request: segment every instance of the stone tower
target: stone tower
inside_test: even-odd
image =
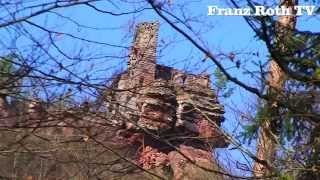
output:
[[[134,38],[133,46],[131,52],[129,56],[128,69],[129,76],[132,81],[133,87],[146,86],[154,81],[156,64],[156,54],[157,42],[159,26],[159,22],[154,22],[152,23],[142,23],[137,25],[136,32]]]
[[[224,108],[218,101],[215,91],[211,89],[209,76],[205,74],[192,74],[163,65],[156,64],[156,57],[157,35],[159,27],[159,22],[154,22],[150,23],[142,23],[137,26],[131,51],[128,62],[128,70],[120,74],[113,83],[112,87],[114,87],[119,90],[108,94],[109,102],[108,110],[111,112],[108,117],[114,126],[119,128],[115,138],[117,142],[123,141],[136,148],[135,158],[140,166],[148,170],[153,170],[158,169],[162,171],[169,167],[173,172],[174,179],[186,179],[195,177],[198,179],[206,179],[208,176],[206,172],[195,171],[193,165],[177,152],[179,151],[189,158],[207,168],[217,168],[216,163],[212,157],[211,149],[226,147],[228,144],[223,134],[219,131],[219,127],[223,121]],[[154,135],[161,137],[160,139],[155,137]]]

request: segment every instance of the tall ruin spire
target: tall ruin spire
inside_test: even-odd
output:
[[[146,85],[152,82],[155,76],[156,56],[157,41],[159,26],[159,22],[153,22],[151,23],[141,23],[137,25],[133,45],[129,58],[128,66],[129,76],[134,79],[133,84],[135,86],[139,86]]]

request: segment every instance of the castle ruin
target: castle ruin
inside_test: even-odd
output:
[[[61,109],[55,106],[44,108],[41,101],[26,101],[21,104],[20,110],[15,110],[14,105],[6,103],[6,96],[0,94],[0,117],[2,126],[12,128],[34,128],[33,132],[38,134],[28,142],[36,142],[36,148],[39,144],[45,148],[65,146],[65,142],[69,142],[69,146],[79,147],[90,146],[103,149],[103,157],[99,155],[99,160],[119,162],[115,158],[113,153],[105,154],[105,149],[118,148],[120,154],[129,159],[144,169],[155,173],[162,177],[179,180],[192,179],[220,179],[221,176],[215,178],[209,170],[222,170],[217,165],[212,154],[213,148],[225,148],[228,144],[219,128],[224,119],[223,117],[224,111],[223,106],[219,104],[215,91],[211,89],[209,76],[204,74],[198,75],[188,73],[156,63],[157,44],[159,25],[156,21],[152,23],[141,23],[137,27],[129,57],[127,71],[116,76],[112,83],[110,88],[105,91],[102,96],[106,106],[103,111],[97,110],[91,110],[88,102],[79,107],[71,108],[65,107]],[[57,174],[65,175],[70,172],[62,173],[65,166],[58,166],[62,169],[57,170]],[[109,164],[114,168],[122,169],[125,165]],[[63,151],[60,158],[68,159],[64,151]],[[38,165],[38,161],[33,161],[33,166],[29,169]],[[79,173],[70,164],[71,171]],[[123,153],[117,146],[124,147]],[[196,169],[195,165],[206,169]],[[53,137],[52,141],[43,141]],[[35,137],[42,137],[36,141]],[[106,177],[112,178],[109,173]],[[8,162],[11,158],[5,158]],[[8,135],[8,132],[1,135]]]
[[[105,93],[108,99],[107,108],[111,116],[109,117],[114,126],[122,127],[117,134],[131,140],[133,139],[141,145],[137,159],[141,166],[146,169],[151,169],[168,166],[173,170],[175,179],[183,179],[189,175],[183,174],[189,172],[177,163],[184,161],[188,158],[197,163],[205,162],[205,167],[213,167],[215,163],[212,157],[212,150],[215,148],[222,148],[227,146],[225,138],[218,129],[223,121],[223,115],[224,111],[223,106],[219,104],[215,92],[211,89],[209,75],[196,75],[187,73],[167,66],[156,64],[157,41],[158,37],[159,23],[154,22],[152,23],[142,23],[137,26],[132,48],[129,56],[128,67],[127,71],[122,73],[113,81],[112,86],[113,91]]]

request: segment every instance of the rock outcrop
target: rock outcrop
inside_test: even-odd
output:
[[[211,89],[209,76],[204,74],[197,75],[188,73],[169,67],[157,64],[156,60],[157,34],[159,27],[159,23],[144,23],[138,24],[128,63],[128,70],[118,75],[113,82],[110,89],[106,90],[104,97],[107,113],[98,110],[90,111],[89,103],[85,103],[79,107],[63,109],[55,107],[44,108],[41,101],[35,100],[22,102],[20,109],[13,104],[9,106],[4,95],[0,95],[0,125],[4,127],[16,128],[25,127],[38,134],[41,140],[54,137],[58,145],[60,141],[56,136],[61,135],[64,142],[85,142],[79,144],[80,148],[90,143],[96,146],[103,144],[101,148],[105,154],[105,147],[117,150],[122,157],[136,160],[135,162],[144,169],[149,170],[167,179],[173,178],[177,180],[194,179],[218,179],[222,177],[212,173],[220,170],[211,154],[213,149],[227,146],[225,138],[219,130],[223,117],[224,109],[218,102],[215,92]],[[110,171],[115,173],[127,168],[124,174],[131,180],[133,176],[129,175],[129,162],[111,165]],[[111,158],[116,156],[110,152],[101,161],[117,161]],[[105,176],[114,179],[109,174]],[[34,143],[39,141],[29,140]]]
[[[137,161],[144,169],[159,169],[159,167],[169,167],[173,172],[174,179],[185,179],[193,173],[194,179],[206,179],[198,177],[190,169],[195,169],[194,164],[199,164],[209,169],[216,167],[211,153],[213,148],[220,148],[228,146],[225,139],[219,130],[219,127],[223,119],[224,108],[218,102],[215,92],[211,89],[209,75],[199,75],[189,74],[171,67],[156,64],[156,52],[159,24],[155,22],[138,24],[128,63],[128,70],[118,75],[114,81],[111,90],[106,92],[107,106],[110,115],[110,120],[114,126],[121,127],[121,135],[125,130],[127,139],[133,138],[131,136],[139,137],[140,146],[137,150]]]

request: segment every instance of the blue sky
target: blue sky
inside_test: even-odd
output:
[[[57,40],[56,43],[58,47],[71,57],[82,56],[90,57],[103,56],[107,57],[92,61],[90,60],[79,63],[73,70],[76,72],[80,72],[84,75],[90,71],[91,78],[110,77],[113,73],[122,69],[126,69],[126,58],[119,58],[128,54],[128,48],[131,44],[134,24],[145,21],[159,21],[161,25],[160,29],[159,42],[160,50],[162,45],[171,41],[175,42],[159,53],[158,63],[168,65],[180,69],[197,73],[204,72],[211,74],[214,72],[215,67],[213,63],[209,61],[202,63],[198,63],[205,56],[169,26],[158,16],[151,10],[147,10],[139,14],[133,14],[122,16],[114,16],[98,12],[89,7],[79,6],[73,8],[57,10],[52,13],[46,13],[41,16],[30,19],[33,22],[59,32],[67,33],[90,40],[122,46],[125,48],[114,47],[106,45],[98,45],[94,43],[85,43],[62,34],[56,34],[52,37]],[[258,86],[257,82],[251,77],[243,73],[244,69],[251,70],[255,70],[256,66],[252,63],[257,61],[266,62],[268,59],[268,53],[263,43],[256,38],[253,32],[246,23],[242,17],[230,16],[207,16],[207,5],[217,5],[223,7],[229,7],[223,0],[208,0],[206,1],[187,1],[188,5],[185,10],[186,16],[197,16],[201,21],[192,23],[191,26],[196,31],[205,31],[200,33],[200,37],[207,48],[211,50],[214,55],[225,54],[232,52],[236,53],[236,59],[241,61],[241,70],[237,70],[234,63],[224,57],[221,63],[225,65],[230,73],[241,80],[248,83],[253,86]],[[226,120],[222,127],[227,131],[232,134],[234,129],[238,127],[239,115],[233,111],[236,109],[253,114],[252,103],[256,103],[256,97],[231,83],[229,86],[235,88],[233,95],[229,99],[219,98],[226,108]],[[301,17],[297,27],[302,30],[315,31],[320,31],[319,17]],[[101,9],[117,12],[134,10],[134,6],[123,3],[117,6],[105,2],[101,2],[96,5]],[[34,27],[25,24],[28,31],[41,41],[45,42],[48,38],[48,34]],[[50,52],[59,59],[66,65],[74,63],[73,61],[65,59],[55,48],[50,48]],[[226,152],[235,159],[245,163],[245,161],[240,153],[234,150]],[[18,47],[20,47],[31,42],[28,39],[20,38]],[[2,30],[0,34],[3,44],[8,38],[6,32]],[[55,62],[47,62],[42,66],[49,70],[51,66],[56,66]],[[77,23],[96,28],[80,27],[71,21],[66,19],[66,17],[70,18]],[[173,8],[168,10],[174,13],[178,12],[174,4]],[[176,0],[173,3],[181,4],[181,0]],[[213,26],[206,29],[205,24],[209,24]],[[252,52],[258,52],[259,56],[252,55]],[[216,80],[212,78],[213,88]],[[118,58],[113,58],[109,56],[121,56]],[[254,144],[249,148],[254,150]],[[181,16],[184,14],[180,13],[177,15]],[[222,158],[227,158],[225,154]]]

